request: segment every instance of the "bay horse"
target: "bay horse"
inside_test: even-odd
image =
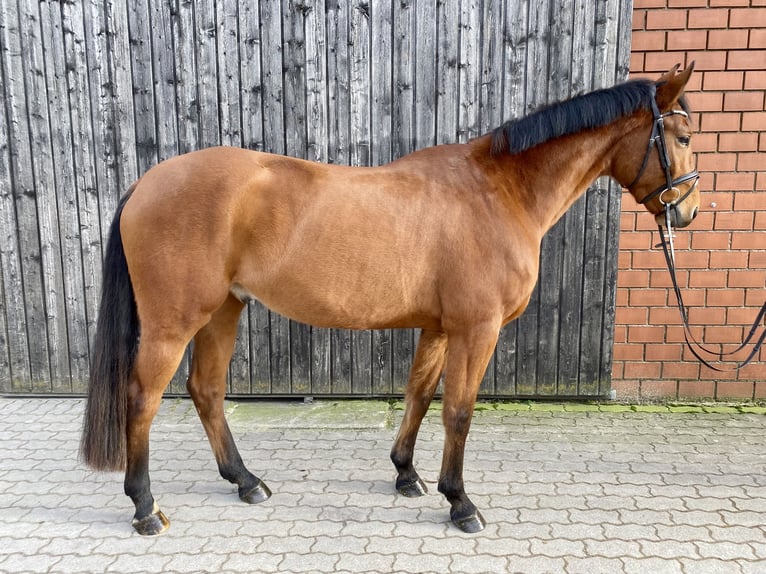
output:
[[[485,520],[465,493],[463,477],[464,450],[478,389],[502,326],[518,317],[527,305],[537,279],[541,239],[597,176],[612,176],[661,221],[683,228],[695,218],[700,202],[691,144],[691,125],[683,93],[694,67],[674,68],[657,81],[637,80],[569,99],[503,125],[467,143],[426,148],[379,167],[334,166],[236,148],[211,148],[172,158],[150,169],[121,198],[110,231],[105,255],[103,285],[81,443],[81,459],[94,470],[125,470],[124,489],[136,507],[132,525],[142,535],[158,535],[170,525],[151,494],[148,467],[150,426],[166,389],[190,341],[194,342],[192,364],[187,386],[207,435],[222,477],[237,485],[240,499],[253,504],[269,498],[269,488],[245,467],[225,419],[223,406],[228,366],[233,350],[239,315],[248,300],[256,299],[286,317],[316,326],[355,329],[414,328],[422,329],[406,391],[406,410],[390,456],[397,472],[396,489],[405,496],[423,495],[427,489],[413,466],[413,452],[422,419],[444,372],[443,402],[444,448],[438,487],[449,503],[452,523],[467,533],[482,530]]]

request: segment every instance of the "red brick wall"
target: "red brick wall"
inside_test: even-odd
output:
[[[634,0],[631,77],[657,77],[678,62],[683,66],[695,59],[696,69],[687,91],[698,130],[693,140],[703,189],[700,215],[690,227],[676,232],[677,259],[679,274],[695,335],[706,344],[725,344],[725,350],[742,341],[766,296],[766,0]],[[613,380],[619,398],[766,399],[766,350],[762,351],[759,362],[734,373],[717,373],[699,364],[684,346],[680,320],[661,250],[651,248],[659,241],[653,218],[625,192],[622,209]]]

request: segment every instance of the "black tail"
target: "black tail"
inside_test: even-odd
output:
[[[134,186],[121,199],[110,228],[103,270],[103,281],[96,336],[93,353],[80,449],[81,459],[92,468],[105,471],[122,470],[126,467],[127,419],[127,386],[138,346],[139,324],[135,302],[120,232],[120,219],[124,206],[133,192]]]

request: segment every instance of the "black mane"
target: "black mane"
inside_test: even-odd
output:
[[[651,99],[655,97],[656,83],[649,80],[634,80],[612,87],[577,96],[565,101],[547,106],[522,118],[509,121],[493,130],[492,135],[492,154],[496,155],[504,152],[516,154],[555,138],[575,133],[583,130],[601,127],[644,108],[649,108]],[[681,106],[686,107],[684,101]]]

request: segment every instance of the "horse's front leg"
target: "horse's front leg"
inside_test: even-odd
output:
[[[426,487],[413,466],[413,454],[418,432],[423,418],[431,402],[444,366],[447,338],[445,333],[424,330],[421,334],[406,390],[405,413],[395,442],[391,451],[391,459],[397,470],[396,487],[399,493],[409,497],[421,496],[427,492]]]
[[[271,496],[271,492],[263,482],[246,468],[238,451],[224,415],[223,403],[226,389],[226,382],[228,366],[232,356],[236,337],[239,316],[244,305],[231,294],[223,305],[214,313],[210,321],[195,335],[192,367],[187,386],[207,435],[222,477],[232,483],[237,484],[240,499],[251,504],[262,502]]]
[[[483,517],[465,493],[463,477],[464,452],[479,386],[497,341],[499,327],[490,323],[478,327],[449,333],[449,348],[446,367],[442,417],[445,430],[445,442],[441,472],[437,488],[447,499],[451,506],[450,515],[453,523],[464,532],[473,533],[482,530],[485,525]]]

